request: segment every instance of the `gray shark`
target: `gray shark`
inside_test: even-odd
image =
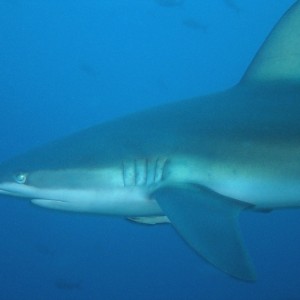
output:
[[[182,238],[201,256],[219,269],[238,279],[249,281],[255,280],[255,272],[242,242],[237,219],[243,210],[266,211],[282,208],[300,207],[300,1],[296,1],[271,32],[238,85],[220,93],[177,102],[137,113],[87,129],[24,154],[0,164],[0,194],[25,198],[42,207],[66,211],[125,217],[133,221],[148,224],[171,223]]]

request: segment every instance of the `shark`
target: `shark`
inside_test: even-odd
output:
[[[171,224],[187,244],[200,256],[220,270],[235,278],[246,281],[255,281],[256,273],[243,241],[239,224],[239,215],[244,211],[262,212],[285,208],[298,208],[300,204],[300,8],[300,1],[296,1],[275,26],[266,39],[238,84],[224,91],[155,107],[94,126],[39,147],[3,162],[0,166],[0,195],[24,198],[41,207],[69,212],[88,213],[126,218],[134,222],[146,224]]]

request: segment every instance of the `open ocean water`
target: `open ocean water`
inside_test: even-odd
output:
[[[294,1],[290,0],[111,0],[65,0],[0,0],[0,158],[4,160],[39,145],[92,125],[152,106],[223,90],[237,83],[266,36],[279,18]],[[123,219],[56,212],[31,205],[28,201],[0,196],[0,300],[31,299],[109,299],[139,299],[143,300],[172,299],[184,300],[195,299],[293,300],[300,299],[300,210],[290,210],[267,213],[242,213],[240,221],[244,238],[257,270],[258,280],[254,283],[245,283],[231,278],[209,265],[190,250],[169,225],[145,226],[131,223]]]

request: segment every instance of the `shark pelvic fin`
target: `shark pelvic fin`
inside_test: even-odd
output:
[[[163,186],[152,194],[153,197],[158,203],[177,231],[181,236],[196,252],[218,268],[234,277],[242,280],[251,281],[255,280],[255,274],[241,239],[238,226],[238,218],[240,211],[251,205],[228,198],[210,190],[204,187],[191,185]]]
[[[298,82],[300,81],[300,1],[297,1],[284,15],[272,31],[256,55],[253,60],[240,83],[267,81],[286,81],[286,80]]]

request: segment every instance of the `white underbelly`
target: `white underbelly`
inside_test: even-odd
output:
[[[85,213],[93,213],[105,215],[124,216],[157,216],[162,215],[162,211],[155,200],[150,198],[145,188],[135,186],[131,187],[117,186],[113,185],[109,187],[101,188],[74,188],[70,189],[66,188],[58,188],[54,189],[40,188],[14,183],[4,183],[0,185],[0,193],[2,194],[30,199],[32,203],[46,208]]]
[[[231,198],[249,203],[255,205],[259,209],[269,208],[270,209],[280,208],[299,207],[300,205],[300,186],[298,182],[294,181],[288,181],[264,178],[228,178],[221,181],[214,181],[207,184],[209,188],[221,194]]]
[[[170,180],[176,182],[185,182],[197,184],[204,186],[220,194],[234,199],[252,204],[258,208],[269,208],[300,207],[300,178],[281,172],[275,172],[269,171],[263,168],[249,166],[224,164],[221,162],[217,162],[186,158],[185,157],[176,158],[176,162],[170,170]]]
[[[69,190],[43,191],[40,198],[35,198],[30,201],[35,204],[47,208],[84,213],[92,213],[105,215],[122,216],[142,216],[161,215],[162,211],[155,200],[149,198],[143,190],[135,188],[131,189],[125,188],[120,188],[118,189],[112,189],[106,190],[102,189],[96,190]]]

